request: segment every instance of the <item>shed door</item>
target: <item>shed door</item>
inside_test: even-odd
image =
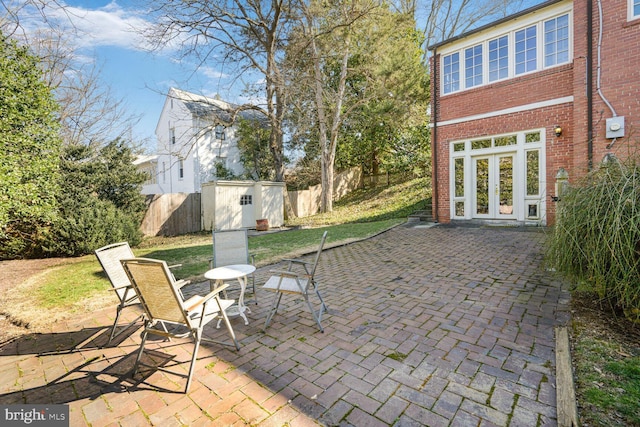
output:
[[[220,192],[218,200],[220,202],[216,204],[216,225],[218,230],[230,230],[254,227],[255,225],[254,202],[253,187],[235,186],[222,186],[218,188]]]

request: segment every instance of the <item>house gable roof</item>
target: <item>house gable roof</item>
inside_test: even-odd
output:
[[[188,92],[174,88],[170,89],[169,96],[182,101],[186,107],[194,116],[203,118],[210,117],[216,118],[225,123],[230,123],[233,116],[233,111],[239,108],[240,106],[220,100]],[[243,110],[238,113],[238,117],[248,120],[260,120],[263,115],[254,110]]]

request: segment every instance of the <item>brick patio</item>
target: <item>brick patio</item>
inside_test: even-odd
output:
[[[71,426],[213,425],[218,426],[309,426],[322,425],[359,426],[555,426],[556,418],[554,326],[567,323],[569,295],[562,282],[542,267],[543,230],[532,228],[463,227],[409,223],[367,240],[324,250],[317,273],[329,312],[323,319],[324,333],[320,333],[302,300],[286,296],[269,329],[262,331],[272,294],[259,290],[260,306],[250,304],[249,326],[237,317],[231,320],[241,344],[240,351],[205,342],[201,346],[190,393],[183,394],[185,379],[153,368],[130,378],[141,329],[134,326],[104,348],[116,307],[56,327],[51,333],[23,336],[0,347],[0,404],[27,403],[61,403],[70,405]],[[155,341],[147,345],[146,361],[186,374],[193,342],[175,340],[171,342]],[[217,330],[213,321],[205,330],[208,337],[227,339],[225,328]],[[262,284],[274,265],[257,270],[255,279]],[[209,283],[192,285],[188,292],[205,292]],[[135,319],[136,310],[125,310],[122,321]]]

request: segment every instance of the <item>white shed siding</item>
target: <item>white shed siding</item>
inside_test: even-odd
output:
[[[206,230],[223,230],[247,228],[255,228],[257,219],[268,218],[270,227],[279,227],[284,225],[284,183],[279,183],[244,181],[215,181],[202,184],[202,196],[201,200],[202,212],[202,227]]]
[[[284,195],[285,183],[269,182],[260,182],[260,199],[256,206],[259,207],[260,211],[257,219],[267,219],[270,226],[278,227],[284,224],[284,210],[283,206],[285,194]]]

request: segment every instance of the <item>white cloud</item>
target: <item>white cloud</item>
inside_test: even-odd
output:
[[[147,48],[147,43],[140,33],[151,26],[150,22],[146,21],[141,11],[132,9],[124,9],[113,0],[111,3],[103,7],[92,9],[68,6],[53,10],[50,17],[65,27],[71,28],[78,33],[75,41],[79,47],[111,46],[135,50],[141,50]]]
[[[198,68],[199,73],[200,72],[206,77],[213,80],[218,79],[225,79],[230,77],[229,75],[214,68],[206,66],[202,66]]]

